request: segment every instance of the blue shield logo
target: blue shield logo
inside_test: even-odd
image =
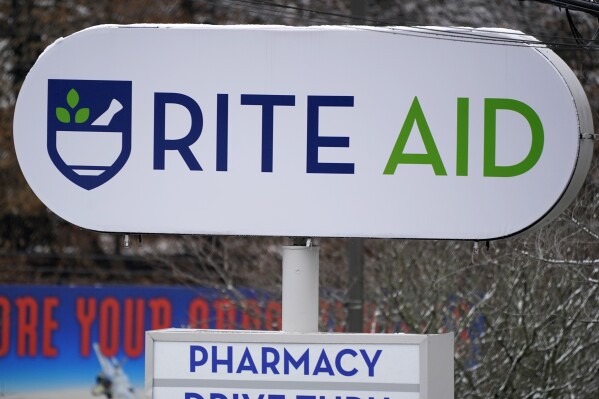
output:
[[[91,190],[105,183],[117,174],[125,164],[131,152],[132,81],[71,80],[48,79],[47,145],[49,156],[59,171],[73,183],[87,190]]]

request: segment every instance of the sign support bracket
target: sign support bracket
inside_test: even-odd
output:
[[[319,246],[312,246],[312,238],[293,238],[293,245],[281,247],[283,251],[282,270],[282,331],[290,333],[313,333],[318,331],[319,287]]]

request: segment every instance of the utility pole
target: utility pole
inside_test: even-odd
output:
[[[347,245],[348,269],[348,281],[349,287],[347,297],[347,307],[348,311],[347,322],[347,328],[348,332],[354,332],[358,333],[363,332],[363,265],[364,239],[353,238],[348,240]]]
[[[348,332],[362,333],[363,329],[363,286],[364,240],[356,238],[348,239],[347,246],[348,270],[348,281],[349,287],[348,291],[347,304],[348,313],[347,320],[347,328]],[[366,5],[365,0],[351,0],[351,16],[354,24],[362,24],[366,14]]]

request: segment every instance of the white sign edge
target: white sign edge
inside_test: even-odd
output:
[[[564,81],[570,92],[577,114],[579,134],[577,159],[569,181],[560,197],[548,211],[545,215],[526,228],[507,236],[498,238],[505,238],[519,236],[527,232],[533,231],[547,225],[558,217],[564,210],[568,208],[577,196],[585,181],[592,162],[594,143],[592,136],[585,136],[594,133],[594,129],[592,115],[592,111],[585,92],[582,86],[572,70],[556,53],[549,49],[536,47],[535,50],[548,60],[548,61],[556,70],[559,75]]]
[[[144,378],[145,398],[153,399],[154,369],[154,342],[209,342],[254,343],[337,344],[353,344],[357,343],[368,344],[397,345],[418,345],[420,362],[419,373],[421,379],[419,394],[421,398],[454,398],[454,336],[452,332],[441,334],[406,334],[402,333],[388,334],[346,333],[293,333],[278,331],[237,330],[207,330],[197,329],[169,328],[167,329],[145,331],[145,374]],[[445,362],[439,360],[439,354],[445,359],[451,359]]]
[[[578,150],[577,159],[569,179],[561,195],[542,217],[521,230],[505,235],[489,237],[452,238],[442,237],[431,237],[425,238],[433,240],[490,241],[519,236],[523,234],[540,228],[548,224],[560,215],[573,201],[583,185],[592,161],[594,141],[584,136],[594,132],[592,113],[588,99],[581,84],[570,67],[552,50],[540,43],[523,43],[522,46],[536,51],[553,66],[568,88],[577,114],[578,124]],[[185,24],[132,24],[128,25],[110,24],[104,24],[83,29],[65,37],[61,37],[44,49],[26,76],[34,71],[36,65],[45,53],[69,38],[101,29],[203,29],[246,30],[250,29],[259,30],[357,30],[363,28],[367,30],[385,30],[389,29],[414,31],[419,35],[427,36],[423,29],[445,31],[450,32],[454,30],[461,33],[476,32],[483,34],[491,41],[490,45],[502,45],[491,40],[502,37],[522,39],[521,32],[506,30],[486,28],[450,28],[429,26],[423,27],[406,27],[398,26],[377,28],[348,25],[329,25],[298,27],[293,27],[282,25],[221,25]],[[44,202],[40,200],[50,211],[71,224],[83,229],[100,233],[145,234],[164,234],[159,232],[131,231],[110,231],[98,230],[77,224],[46,206]],[[340,238],[397,238],[399,237],[381,236],[373,237],[356,235],[351,237],[334,236]],[[163,233],[165,234],[192,235],[215,234],[208,232],[202,233]],[[22,173],[29,186],[36,196],[40,198],[36,191],[29,183],[26,176]],[[15,112],[18,108],[19,96],[16,97]],[[218,235],[243,235],[225,232]],[[268,236],[259,234],[247,234],[247,236]],[[314,233],[313,237],[326,237]],[[285,236],[293,237],[292,233]],[[523,37],[532,40],[530,36]],[[15,151],[18,162],[18,152]]]

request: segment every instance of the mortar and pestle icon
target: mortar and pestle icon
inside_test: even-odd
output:
[[[73,172],[80,176],[99,176],[113,165],[121,153],[123,145],[123,131],[108,131],[102,128],[108,127],[117,113],[123,109],[123,105],[116,99],[112,99],[107,109],[88,126],[96,126],[98,130],[56,130],[56,148],[60,157]],[[86,122],[89,115],[89,109],[83,108],[76,112],[75,123],[80,124]],[[57,116],[62,123],[70,123],[70,117],[63,112],[69,112],[64,108],[58,107]],[[75,101],[69,102],[69,106],[74,109],[78,102],[78,97]]]

